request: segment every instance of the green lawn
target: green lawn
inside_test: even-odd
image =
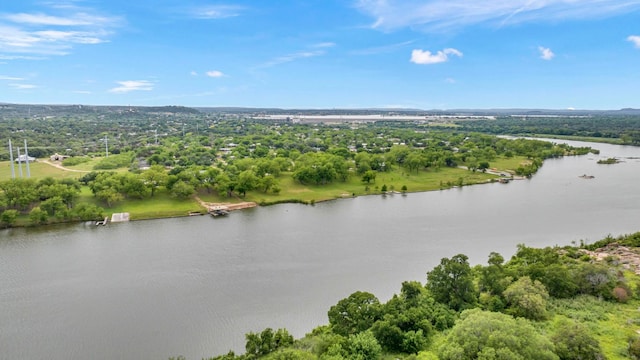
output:
[[[98,201],[94,198],[88,187],[83,187],[80,198],[78,202],[92,203],[104,208],[107,215],[111,215],[112,213],[129,212],[131,221],[132,220],[186,216],[191,212],[204,212],[204,210],[195,199],[188,199],[182,200],[171,197],[166,190],[161,190],[156,193],[154,197],[143,199],[127,199],[119,202],[110,207],[106,207],[105,204]]]
[[[362,182],[360,176],[353,175],[346,182],[338,181],[324,185],[303,185],[293,180],[290,173],[282,174],[278,181],[282,190],[278,195],[255,190],[247,193],[246,200],[261,203],[269,203],[291,201],[301,201],[305,202],[329,200],[338,198],[381,193],[381,186],[386,185],[388,191],[400,191],[403,186],[407,186],[407,191],[412,192],[437,190],[457,185],[461,178],[463,185],[485,183],[496,178],[496,176],[479,172],[473,172],[456,168],[444,168],[437,170],[425,170],[410,173],[404,169],[399,168],[390,172],[377,174],[376,180],[369,183]]]
[[[41,162],[33,162],[29,164],[31,178],[38,179],[49,177],[58,179],[65,178],[80,178],[84,173],[65,171]],[[0,162],[0,181],[8,180],[11,179],[11,166],[9,161]],[[20,177],[18,164],[15,164],[15,171],[16,177]],[[26,165],[22,163],[22,168],[23,176],[26,177]]]

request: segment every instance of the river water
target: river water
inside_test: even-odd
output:
[[[440,259],[464,252],[473,264],[484,263],[490,251],[498,251],[507,258],[514,254],[518,243],[534,246],[566,245],[579,240],[593,242],[609,234],[616,235],[640,231],[640,148],[576,142],[568,142],[573,145],[598,147],[602,154],[547,160],[533,179],[406,195],[372,196],[321,203],[314,206],[290,204],[234,212],[225,218],[193,217],[114,224],[104,227],[81,225],[0,231],[0,357],[16,359],[164,359],[181,354],[192,360],[225,353],[230,349],[243,353],[245,332],[285,327],[297,337],[326,322],[328,308],[356,290],[370,291],[384,301],[398,291],[403,280],[425,281],[426,272],[438,264]],[[616,156],[625,161],[614,165],[597,165],[596,160]],[[596,176],[589,180],[578,177],[583,174]]]

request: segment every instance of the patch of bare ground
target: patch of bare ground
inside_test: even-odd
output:
[[[635,274],[640,275],[640,248],[631,248],[615,243],[611,243],[602,248],[597,249],[594,251],[590,251],[582,249],[581,251],[592,257],[598,261],[604,261],[611,257],[616,258],[623,267],[634,272]]]
[[[222,203],[212,203],[203,201],[202,199],[196,196],[195,198],[198,202],[198,203],[209,211],[215,208],[216,209],[223,208],[230,211],[256,207],[258,205],[254,202],[250,202],[230,203],[226,202]]]

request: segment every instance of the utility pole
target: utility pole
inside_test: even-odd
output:
[[[12,146],[10,138],[9,140],[9,148],[11,167],[11,175],[12,179],[15,179],[15,166],[14,162]]]
[[[105,149],[106,157],[108,157],[108,137],[106,134],[104,139],[105,143]]]
[[[24,146],[26,162],[26,166],[27,178],[30,178],[30,174],[29,159],[27,144],[27,140],[25,138],[24,141]]]
[[[20,154],[20,149],[21,148],[17,147],[18,161],[18,165],[20,178],[24,177],[23,176],[22,168],[22,164]]]

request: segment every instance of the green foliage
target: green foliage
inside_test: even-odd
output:
[[[546,307],[549,296],[544,286],[538,281],[533,281],[527,276],[523,276],[509,286],[503,293],[508,305],[507,312],[508,313],[517,317],[523,317],[532,320],[544,320],[547,316]]]
[[[102,158],[98,163],[94,165],[94,170],[112,170],[125,167],[129,167],[133,161],[134,155],[133,153],[121,153],[123,154],[112,155]]]
[[[460,319],[448,335],[444,343],[439,349],[439,356],[441,360],[492,359],[527,359],[550,360],[559,358],[553,353],[553,344],[545,337],[538,333],[528,320],[520,318],[516,319],[504,314],[484,311],[477,309],[463,311]]]
[[[171,190],[171,195],[179,199],[185,199],[191,197],[195,192],[195,190],[193,186],[181,180],[180,180],[174,184]]]
[[[561,360],[599,360],[604,359],[598,342],[589,332],[587,327],[577,322],[564,322],[560,324],[551,337],[551,341],[555,344],[555,352]]]
[[[13,209],[9,209],[4,211],[0,214],[0,224],[4,227],[10,227],[14,225],[17,219],[19,213],[17,210]]]
[[[100,220],[104,218],[104,209],[96,205],[92,204],[80,204],[74,208],[74,213],[76,218],[83,221],[93,221]]]
[[[348,359],[353,360],[374,360],[378,359],[383,350],[374,336],[370,331],[363,331],[349,336],[347,343],[348,355]]]
[[[472,271],[466,255],[459,254],[450,258],[443,258],[438,266],[431,271],[427,273],[427,284],[426,286],[436,301],[446,305],[457,311],[475,307],[477,300],[477,294],[474,284]]]
[[[270,328],[266,328],[260,333],[256,333],[250,332],[245,335],[246,341],[245,349],[247,358],[257,358],[271,353],[281,348],[285,348],[293,344],[293,338],[286,329],[279,329],[275,332]]]
[[[69,157],[71,158],[67,158],[62,161],[62,165],[66,167],[74,166],[89,162],[91,159],[88,157]]]
[[[628,351],[629,356],[633,359],[640,359],[640,337],[638,337],[629,342]]]
[[[29,218],[32,224],[36,225],[41,224],[46,224],[48,220],[48,216],[46,212],[44,211],[39,207],[34,207],[29,213]]]
[[[329,321],[333,331],[338,335],[347,336],[361,332],[369,329],[380,316],[381,307],[378,299],[372,293],[358,291],[352,294],[347,298],[340,300],[336,305],[332,306],[328,312]]]

